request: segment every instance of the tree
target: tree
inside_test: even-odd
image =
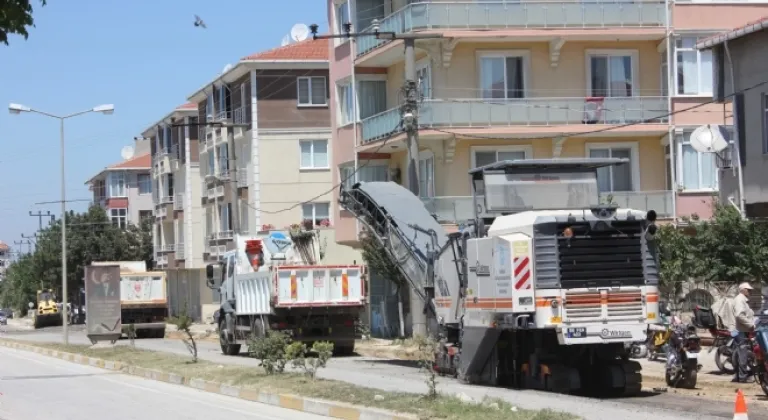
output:
[[[696,274],[693,271],[694,267],[692,255],[693,249],[693,242],[692,237],[674,225],[665,225],[660,227],[657,236],[660,283],[660,291],[667,296],[669,301],[673,301],[675,297],[681,292],[683,283]]]
[[[67,280],[68,290],[73,294],[82,287],[86,267],[93,261],[152,261],[151,223],[142,223],[142,226],[128,226],[125,230],[113,224],[102,207],[92,206],[84,213],[69,212],[66,216],[67,228]],[[25,309],[28,302],[35,300],[35,292],[39,289],[61,290],[61,221],[57,220],[39,232],[34,252],[23,256],[9,267],[7,278],[3,285],[2,298],[4,305],[19,309]]]
[[[360,236],[360,240],[362,247],[362,256],[371,271],[376,273],[381,276],[394,283],[397,289],[399,328],[400,337],[405,337],[405,329],[403,303],[403,292],[407,290],[408,284],[405,278],[375,237],[369,232],[363,231]]]
[[[8,40],[8,34],[15,34],[20,35],[27,39],[29,35],[28,30],[29,27],[34,27],[34,20],[32,15],[33,9],[31,0],[0,0],[0,42],[9,45]],[[41,6],[45,6],[48,0],[40,0]]]

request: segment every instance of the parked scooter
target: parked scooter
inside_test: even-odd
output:
[[[661,324],[655,324],[649,325],[648,334],[648,338],[645,344],[648,359],[652,361],[656,360],[661,355],[666,356],[668,352],[668,344],[673,332],[672,326],[675,320],[666,304],[662,302],[659,306],[659,315],[661,320]]]
[[[702,366],[698,362],[698,356],[701,349],[700,338],[697,334],[695,326],[678,324],[673,326],[672,333],[668,345],[666,372],[665,376],[667,385],[676,388],[682,388],[695,389],[697,381],[697,375]]]

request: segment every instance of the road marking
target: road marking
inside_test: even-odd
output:
[[[95,378],[116,384],[146,391],[150,391],[154,393],[176,398],[196,403],[201,403],[208,406],[245,415],[259,419],[272,420],[285,420],[280,418],[244,411],[221,405],[196,399],[174,394],[157,389],[135,384],[130,384],[123,381],[111,380],[113,379],[97,376],[93,376]],[[1,348],[0,352],[5,353],[18,358],[49,367],[57,368],[77,373],[77,369],[72,369],[53,363],[49,363],[9,352],[7,348]],[[226,395],[211,393],[195,389],[195,391],[201,392],[208,394],[219,395],[226,398],[233,398]],[[271,406],[279,409],[290,410],[281,407]],[[188,390],[195,388],[179,387]],[[251,401],[237,399],[246,403]],[[179,386],[174,384],[167,384],[171,386]],[[269,405],[265,404],[256,402],[256,404]],[[125,375],[138,378],[132,375]],[[65,364],[70,362],[63,361]],[[140,378],[146,381],[148,379]],[[313,413],[305,413],[310,415]]]

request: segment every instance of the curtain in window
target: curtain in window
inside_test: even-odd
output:
[[[698,94],[698,76],[697,53],[696,51],[678,51],[677,55],[678,77],[678,94]]]
[[[326,90],[325,79],[322,77],[313,77],[311,80],[311,103],[317,105],[327,104],[326,97]]]
[[[306,168],[310,168],[313,166],[312,153],[312,143],[308,141],[304,141],[306,142],[301,142],[301,167]]]
[[[618,165],[610,167],[613,177],[613,191],[632,191],[632,185],[631,162],[623,165]],[[612,158],[622,158],[631,159],[631,149],[611,149],[610,152]]]
[[[364,30],[370,26],[373,19],[377,19],[382,20],[385,16],[384,0],[357,0],[355,5],[357,10],[355,11],[356,15],[356,26],[355,30],[359,32]]]
[[[712,50],[699,50],[700,64],[699,62],[700,70],[700,93],[713,93],[713,73]]]
[[[480,167],[496,162],[496,151],[479,151],[475,153],[475,167]]]
[[[365,182],[384,182],[388,181],[388,177],[389,171],[388,166],[377,165],[375,166],[366,166],[361,169],[358,174],[358,180]]]
[[[602,167],[597,169],[597,180],[598,188],[599,192],[611,192],[611,178],[610,167]],[[590,158],[606,158],[610,157],[610,151],[607,149],[590,149]]]
[[[682,144],[683,175],[683,187],[686,189],[699,189],[699,153],[689,144]]]
[[[604,97],[609,96],[608,69],[607,57],[599,56],[592,56],[590,65],[591,69],[591,97]]]
[[[342,182],[345,189],[350,189],[354,184],[354,168],[349,166],[345,167],[340,167],[340,181]]]
[[[714,153],[700,153],[701,181],[701,188],[706,189],[713,189],[717,188],[717,169],[715,161],[716,157]]]
[[[207,170],[208,175],[215,175],[215,155],[212,150],[208,152],[208,172]]]
[[[524,98],[523,65],[523,61],[522,57],[508,57],[506,60],[506,76],[507,88],[506,97],[507,99],[516,98]]]
[[[358,98],[360,118],[364,119],[382,112],[386,111],[387,107],[386,98],[386,81],[359,81],[359,89]]]
[[[627,56],[622,56],[620,57],[610,57],[609,63],[610,67],[610,78],[611,82],[610,89],[610,97],[628,97],[632,96],[632,80],[631,57]]]
[[[315,215],[316,223],[319,224],[323,220],[330,220],[330,205],[327,203],[315,203]]]
[[[328,167],[329,163],[328,154],[328,144],[326,140],[317,140],[313,142],[313,166],[319,168],[323,168]]]
[[[505,96],[505,75],[504,62],[503,58],[489,57],[481,58],[481,87],[484,100],[485,99],[503,99]]]

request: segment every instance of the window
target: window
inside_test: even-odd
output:
[[[108,174],[109,190],[109,197],[126,197],[126,174],[122,170],[117,172],[111,172]]]
[[[179,247],[183,247],[184,241],[184,226],[183,219],[174,219],[174,230],[175,242]]]
[[[519,147],[505,148],[492,149],[474,149],[472,155],[472,167],[475,168],[491,164],[499,161],[528,159],[531,151],[526,147]]]
[[[152,187],[152,182],[150,174],[137,174],[137,178],[139,193],[142,195],[151,194],[152,190],[151,185]]]
[[[207,174],[212,176],[215,175],[215,152],[214,154],[211,150],[208,154],[208,167]]]
[[[350,83],[337,85],[339,104],[340,117],[341,125],[351,124],[351,123],[355,122],[354,103],[354,89]]]
[[[209,121],[213,120],[214,114],[214,96],[209,94],[206,98],[206,116],[208,121]]]
[[[119,209],[110,209],[110,218],[113,224],[121,228],[127,228],[127,209],[123,208]]]
[[[417,81],[419,88],[421,96],[426,99],[432,99],[431,80],[431,66],[429,61],[426,60],[421,63],[417,63],[417,72],[416,70]]]
[[[229,170],[228,148],[228,144],[223,144],[218,147],[218,176],[222,176],[228,174]]]
[[[424,151],[419,153],[419,168],[418,166],[419,174],[419,196],[422,198],[431,198],[435,196],[434,177],[434,154],[430,151]]]
[[[358,182],[384,182],[389,181],[389,168],[387,162],[380,163],[370,162],[365,166],[360,167],[357,172],[357,178]],[[350,189],[355,182],[354,165],[340,166],[340,179],[346,189]]]
[[[167,174],[166,176],[167,190],[166,188],[167,194],[166,196],[172,199],[174,198],[174,179],[173,174]]]
[[[151,210],[140,210],[139,213],[139,218],[141,222],[143,222],[147,220],[153,220],[153,211]]]
[[[342,3],[337,5],[335,10],[336,22],[336,33],[341,34],[345,33],[344,28],[344,23],[350,23],[350,19],[348,3],[346,0]],[[359,28],[361,30],[365,28]]]
[[[164,142],[163,149],[166,153],[170,152],[171,147],[172,143],[172,129],[170,125],[166,125],[164,128]]]
[[[705,190],[715,190],[718,186],[718,172],[715,160],[717,156],[713,153],[706,153],[698,152],[690,145],[690,136],[694,130],[687,130],[680,134],[676,135],[679,156],[678,160],[680,169],[677,183],[679,188],[690,191]]]
[[[634,81],[636,58],[636,52],[602,52],[597,51],[588,53],[588,77],[589,91],[588,95],[592,97],[632,97],[636,88]]]
[[[298,97],[298,106],[327,106],[326,77],[297,77]]]
[[[231,203],[226,203],[224,204],[220,204],[218,207],[220,222],[220,232],[228,231],[232,231],[232,226],[230,217],[231,211]]]
[[[218,103],[217,116],[221,117],[226,115],[227,108],[226,106],[226,102],[228,87],[225,85],[223,85],[218,88]]]
[[[358,92],[359,118],[364,119],[374,115],[378,114],[387,110],[386,93],[387,84],[385,80],[362,80],[358,82],[359,87]]]
[[[668,52],[666,49],[661,55],[661,76],[660,74],[662,96],[664,97],[668,96],[669,92],[669,87],[668,58]]]
[[[637,145],[633,143],[619,143],[617,144],[587,144],[587,150],[590,158],[626,158],[630,160],[629,164],[611,166],[607,167],[599,168],[597,172],[598,192],[621,192],[634,191],[639,177],[639,168],[637,160]]]
[[[328,140],[306,140],[304,141],[300,141],[300,169],[329,169],[328,146]]]
[[[480,57],[480,83],[482,94],[484,99],[516,99],[525,97],[524,55],[521,52],[516,54],[493,54],[485,55]]]
[[[713,91],[713,73],[712,54],[711,50],[698,50],[694,47],[699,39],[696,37],[683,37],[676,39],[675,43],[676,57],[677,94],[682,95],[711,95]]]
[[[305,221],[312,221],[315,226],[322,225],[323,221],[330,222],[330,203],[309,203],[302,205],[302,219]]]
[[[249,232],[249,209],[248,203],[244,200],[240,200],[239,206],[240,228],[242,232]]]

